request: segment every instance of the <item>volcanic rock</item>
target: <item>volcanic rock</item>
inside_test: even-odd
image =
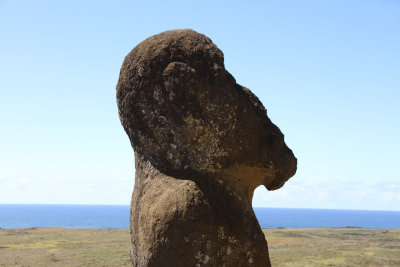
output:
[[[135,152],[135,185],[131,203],[130,225],[131,241],[131,259],[133,266],[270,266],[267,243],[252,209],[252,197],[255,188],[262,184],[269,190],[279,189],[296,171],[297,161],[292,152],[285,144],[283,134],[268,118],[264,106],[250,90],[238,84],[230,73],[225,70],[223,53],[209,38],[192,30],[165,31],[149,38],[135,47],[126,57],[121,68],[117,89],[117,100],[120,119]]]

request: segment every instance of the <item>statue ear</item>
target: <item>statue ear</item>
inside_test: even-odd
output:
[[[186,97],[190,90],[194,85],[195,81],[195,77],[196,71],[191,67],[185,63],[181,62],[172,62],[164,69],[163,76],[164,80],[164,84],[166,92],[167,101],[171,101],[173,103],[184,103]]]

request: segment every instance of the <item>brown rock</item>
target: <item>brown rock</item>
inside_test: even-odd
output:
[[[231,74],[225,70],[223,54],[209,38],[192,30],[172,30],[150,37],[135,47],[126,57],[122,66],[117,87],[117,97],[120,119],[135,152],[136,168],[135,188],[132,196],[130,225],[131,235],[131,258],[133,266],[270,266],[267,243],[252,209],[252,195],[257,186],[264,185],[270,190],[279,189],[296,171],[297,161],[292,152],[285,144],[283,134],[269,119],[262,104],[250,90],[237,84]]]

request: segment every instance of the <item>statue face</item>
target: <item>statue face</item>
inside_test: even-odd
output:
[[[254,188],[262,184],[270,190],[278,189],[291,177],[296,173],[297,161],[292,152],[286,145],[284,141],[284,136],[276,125],[272,123],[267,116],[266,111],[262,104],[254,94],[247,88],[240,86],[236,90],[240,92],[239,96],[239,100],[235,100],[235,103],[240,103],[236,115],[237,119],[237,125],[232,137],[239,146],[238,146],[235,158],[236,162],[228,166],[229,174],[244,177],[249,176],[248,181]]]
[[[296,159],[290,149],[285,145],[282,133],[268,118],[264,107],[255,95],[248,89],[238,85],[233,77],[224,69],[223,54],[207,37],[190,30],[163,32],[142,42],[125,58],[117,87],[117,99],[121,121],[136,152],[164,172],[189,171],[210,174],[224,172],[238,174],[237,169],[248,169],[246,182],[263,184],[269,189],[279,188],[296,171]]]

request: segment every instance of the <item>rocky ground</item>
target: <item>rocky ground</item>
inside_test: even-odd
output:
[[[269,244],[271,262],[273,266],[400,266],[400,229],[392,230],[378,230],[347,228],[330,229],[326,228],[317,229],[263,229]],[[0,229],[0,266],[130,266],[129,257],[129,231],[125,229],[68,229],[46,228],[31,228],[29,229]]]

